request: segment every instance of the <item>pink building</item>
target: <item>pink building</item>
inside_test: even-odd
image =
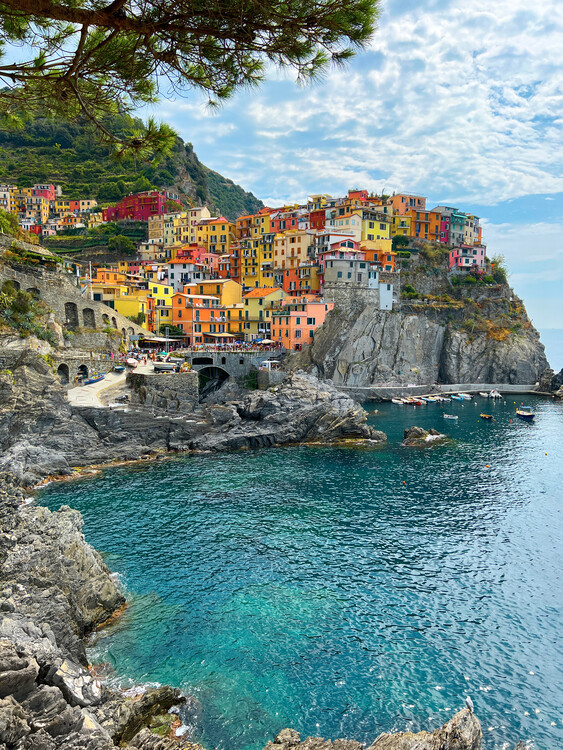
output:
[[[315,332],[324,322],[329,311],[333,309],[335,303],[329,303],[318,301],[310,301],[310,298],[305,297],[301,299],[294,299],[289,303],[283,304],[281,308],[273,311],[272,330],[272,339],[280,343],[287,349],[300,350],[303,345],[310,344],[313,340]]]
[[[462,245],[452,249],[449,254],[449,263],[450,269],[462,270],[485,269],[485,248],[482,246],[476,246]]]
[[[50,201],[54,201],[56,197],[56,188],[54,184],[35,184],[32,189],[32,196],[37,197],[43,197]]]
[[[451,215],[441,214],[440,227],[440,236],[439,241],[445,244],[450,244],[450,237]]]

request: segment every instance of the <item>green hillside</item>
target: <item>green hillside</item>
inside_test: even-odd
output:
[[[196,205],[207,204],[212,212],[220,213],[234,220],[238,215],[256,212],[263,204],[251,193],[245,191],[230,180],[210,170],[200,162],[191,144],[177,138],[171,154],[159,163],[140,161],[131,158],[116,162],[109,147],[99,143],[91,126],[37,118],[29,122],[22,131],[0,131],[0,183],[11,183],[24,187],[46,181],[61,185],[67,198],[96,198],[99,202],[107,204],[118,200],[132,191],[140,191],[152,187],[176,189],[188,202]],[[120,116],[112,121],[112,129],[121,134],[129,134],[135,126],[135,119]]]

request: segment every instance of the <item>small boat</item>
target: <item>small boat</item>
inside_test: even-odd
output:
[[[95,383],[100,381],[104,379],[106,374],[102,373],[95,373],[95,372],[89,377],[83,381],[83,385],[87,385]]]
[[[393,403],[401,405],[404,405],[404,401],[402,399],[396,398],[392,398],[391,401]]]
[[[520,418],[526,421],[533,421],[535,414],[531,406],[526,406],[522,405],[516,408],[516,415]]]
[[[498,398],[502,398],[502,396],[498,390],[492,390],[489,395],[489,397],[494,399]]]
[[[113,368],[114,372],[119,373],[123,373],[125,370],[125,365],[120,364],[116,364]]]
[[[452,400],[459,401],[463,401],[464,399],[459,395],[453,394],[451,397]]]
[[[138,365],[138,360],[134,359],[136,358],[131,357],[126,360],[127,367],[128,366],[133,369],[137,367]]]
[[[490,414],[481,413],[480,416],[481,419],[488,420],[492,420],[492,415]]]
[[[489,398],[489,393],[485,392],[479,392],[479,395],[484,398]]]
[[[453,415],[444,413],[443,416],[446,419],[458,420],[458,415]]]
[[[472,400],[473,397],[469,394],[465,393],[459,393],[459,397],[460,396],[462,400]]]

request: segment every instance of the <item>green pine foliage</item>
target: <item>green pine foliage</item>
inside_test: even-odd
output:
[[[19,130],[0,130],[0,183],[16,184],[21,187],[29,187],[36,183],[51,182],[62,186],[65,197],[72,199],[97,199],[100,204],[110,205],[131,192],[139,192],[153,188],[170,188],[176,190],[187,205],[208,205],[211,211],[224,215],[231,220],[242,214],[253,213],[264,205],[257,198],[229,180],[205,167],[199,160],[191,145],[177,136],[169,155],[155,158],[151,161],[132,157],[117,159],[111,147],[96,140],[96,134],[91,124],[76,124],[36,117]],[[126,138],[140,122],[127,116],[111,117],[111,129]]]

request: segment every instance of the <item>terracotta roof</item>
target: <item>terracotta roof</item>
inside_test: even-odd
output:
[[[265,297],[274,292],[283,290],[279,287],[275,287],[273,288],[256,288],[252,290],[248,293],[242,296],[246,298],[258,298]]]

